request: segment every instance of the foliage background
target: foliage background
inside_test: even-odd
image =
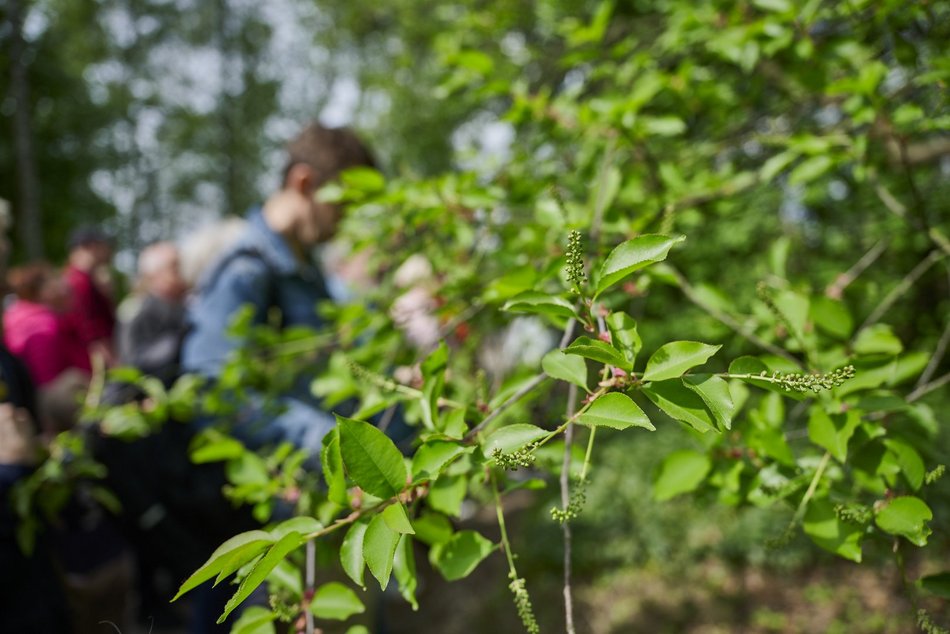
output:
[[[855,351],[855,336],[868,318],[891,325],[907,375],[878,386],[901,398],[948,371],[944,350],[950,310],[947,81],[950,8],[941,2],[774,0],[696,3],[677,0],[614,2],[360,2],[315,4],[288,0],[263,7],[234,0],[171,3],[157,0],[14,1],[3,9],[2,83],[25,68],[31,95],[21,103],[12,84],[3,83],[0,196],[14,202],[19,231],[37,223],[46,253],[60,256],[67,227],[96,218],[116,228],[129,252],[156,237],[184,231],[204,217],[240,212],[274,186],[279,142],[307,117],[354,123],[378,150],[388,181],[381,191],[373,179],[348,182],[355,203],[344,238],[353,249],[373,244],[376,312],[354,323],[352,308],[336,314],[373,337],[342,336],[350,358],[383,375],[424,355],[401,340],[387,313],[399,293],[392,274],[407,256],[422,252],[432,264],[437,315],[452,344],[450,395],[458,400],[497,395],[538,370],[527,337],[554,345],[554,329],[513,340],[525,355],[489,364],[481,353],[515,317],[497,309],[517,292],[534,287],[557,293],[567,231],[582,229],[589,260],[597,261],[619,242],[640,233],[683,233],[687,238],[660,272],[635,278],[606,302],[638,319],[646,357],[668,340],[722,343],[721,360],[761,351],[748,335],[828,372]],[[614,595],[643,594],[645,584],[674,588],[680,578],[715,585],[703,571],[720,565],[745,582],[750,566],[779,583],[818,572],[816,593],[831,592],[835,625],[854,632],[859,612],[829,586],[856,573],[817,551],[800,535],[778,550],[766,546],[787,524],[795,508],[749,509],[720,486],[661,505],[651,500],[661,456],[684,447],[715,453],[713,440],[663,428],[655,435],[609,435],[600,443],[584,512],[575,525],[576,574],[590,631],[624,631],[639,618],[669,623],[669,629],[714,627],[709,621],[684,619],[702,593],[672,602],[673,609],[613,615]],[[560,530],[547,516],[557,499],[553,479],[520,515],[516,546],[529,580],[560,575]],[[799,338],[762,300],[761,282],[769,293],[795,293],[815,306],[843,300],[846,316],[823,321],[810,312]],[[916,575],[944,570],[947,562],[948,486],[944,478],[928,489],[934,529],[926,555],[909,563]],[[740,585],[733,612],[715,617],[757,631],[815,630],[821,625],[794,622],[791,604],[750,611]],[[23,167],[12,135],[20,109],[30,114],[40,205],[29,214],[21,204]],[[947,463],[946,386],[924,396],[933,424],[918,446],[928,469]],[[868,631],[907,631],[911,609],[895,580]],[[563,412],[565,391],[555,390],[550,400],[530,398],[511,410],[508,419],[554,423]],[[808,453],[807,415],[789,402],[783,421],[791,447]],[[356,381],[346,382],[342,360],[318,387],[331,399],[362,395]],[[885,543],[867,552],[867,559],[889,579],[899,578]],[[16,258],[27,259],[29,239],[21,232],[14,241]],[[542,625],[557,625],[557,610],[538,610]],[[543,597],[558,596],[558,584],[545,581]],[[927,604],[946,625],[946,605]],[[19,10],[25,47],[15,48]],[[723,452],[744,442],[725,435]],[[869,589],[856,600],[867,613]]]

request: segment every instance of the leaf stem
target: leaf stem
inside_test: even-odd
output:
[[[801,521],[805,513],[807,505],[810,501],[817,489],[819,483],[831,459],[831,453],[826,451],[821,460],[818,466],[806,492],[798,506],[790,524],[789,528],[793,527]]]

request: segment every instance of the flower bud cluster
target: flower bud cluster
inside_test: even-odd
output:
[[[932,484],[941,478],[944,474],[946,470],[945,465],[941,464],[925,474],[925,482],[928,486]]]
[[[525,579],[521,578],[515,578],[513,573],[509,577],[513,579],[509,586],[510,591],[514,594],[514,601],[520,618],[526,631],[529,634],[539,634],[540,630],[534,614],[530,598],[525,586]]]
[[[562,509],[555,507],[551,509],[551,513],[552,519],[562,524],[575,519],[579,516],[586,502],[586,495],[587,481],[586,480],[580,480],[572,491],[568,505],[566,509]]]
[[[520,468],[528,468],[534,465],[536,457],[533,452],[537,445],[533,443],[524,447],[508,453],[502,452],[501,449],[496,447],[491,453],[490,457],[500,467],[507,470],[516,470]]]
[[[567,276],[573,285],[572,291],[579,294],[581,285],[585,283],[587,278],[584,269],[583,252],[580,232],[576,230],[572,230],[569,235],[569,239],[567,251]]]
[[[759,375],[789,390],[804,392],[811,390],[815,392],[832,389],[840,385],[855,375],[855,368],[849,365],[824,374],[820,373],[803,374],[799,373],[785,373],[773,372],[770,376],[764,371]]]
[[[872,510],[866,506],[855,504],[838,504],[833,508],[838,519],[844,522],[855,524],[865,524],[869,523],[872,517]]]

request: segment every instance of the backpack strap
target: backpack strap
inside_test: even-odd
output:
[[[263,263],[268,274],[268,282],[266,286],[267,293],[265,311],[278,305],[277,291],[275,283],[277,277],[277,273],[274,267],[267,257],[256,246],[244,245],[229,251],[212,266],[210,273],[202,277],[197,289],[199,295],[216,284],[219,278],[231,263],[243,257],[249,257]]]

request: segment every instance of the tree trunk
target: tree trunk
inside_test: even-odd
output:
[[[33,144],[29,80],[26,59],[26,45],[22,31],[25,9],[23,0],[9,0],[8,8],[12,30],[10,51],[11,75],[10,91],[14,102],[13,126],[18,190],[18,202],[16,211],[18,236],[27,257],[32,260],[42,258],[44,253],[38,177]]]

